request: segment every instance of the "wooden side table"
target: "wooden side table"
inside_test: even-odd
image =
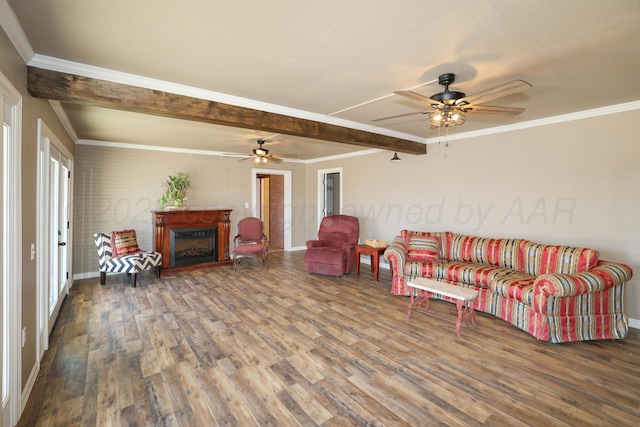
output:
[[[359,276],[360,264],[360,258],[362,254],[370,256],[371,269],[374,275],[376,281],[378,281],[379,275],[379,269],[380,257],[385,251],[386,247],[374,247],[366,245],[356,245],[356,276]]]

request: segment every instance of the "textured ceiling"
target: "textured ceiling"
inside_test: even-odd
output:
[[[517,117],[471,114],[464,125],[449,129],[449,134],[479,130],[640,100],[640,3],[636,0],[585,0],[543,1],[479,0],[471,2],[446,2],[430,0],[373,1],[365,0],[307,2],[296,0],[247,1],[161,0],[8,0],[36,54],[229,95],[372,126],[422,141],[439,133],[429,129],[425,114],[373,123],[372,119],[421,110],[420,105],[391,93],[411,88],[428,96],[441,91],[436,78],[445,71],[455,73],[458,81],[450,88],[470,94],[519,78],[534,85],[528,91],[489,102],[493,105],[527,108]],[[78,105],[62,104],[79,138],[83,139],[217,151],[245,153],[254,147],[255,138],[272,136],[265,133]],[[361,151],[362,147],[277,135],[270,147],[274,153],[297,153],[302,160]]]

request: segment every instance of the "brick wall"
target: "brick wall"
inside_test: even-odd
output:
[[[284,246],[284,175],[271,175],[269,181],[270,182],[269,191],[270,196],[269,199],[270,240],[270,244],[276,247],[283,248]]]

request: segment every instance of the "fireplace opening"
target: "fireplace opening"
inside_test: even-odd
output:
[[[180,266],[200,263],[217,261],[217,227],[199,227],[195,228],[175,228],[170,229],[170,253],[171,255],[170,266]]]

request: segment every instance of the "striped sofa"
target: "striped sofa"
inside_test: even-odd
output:
[[[539,244],[523,239],[504,239],[479,237],[447,232],[426,232],[403,230],[392,242],[384,254],[392,269],[392,294],[408,296],[416,289],[406,286],[414,278],[425,277],[479,290],[474,308],[505,320],[541,340],[555,343],[604,339],[623,339],[628,331],[628,321],[624,309],[624,285],[632,276],[631,268],[623,264],[600,260],[598,252],[593,249]]]

